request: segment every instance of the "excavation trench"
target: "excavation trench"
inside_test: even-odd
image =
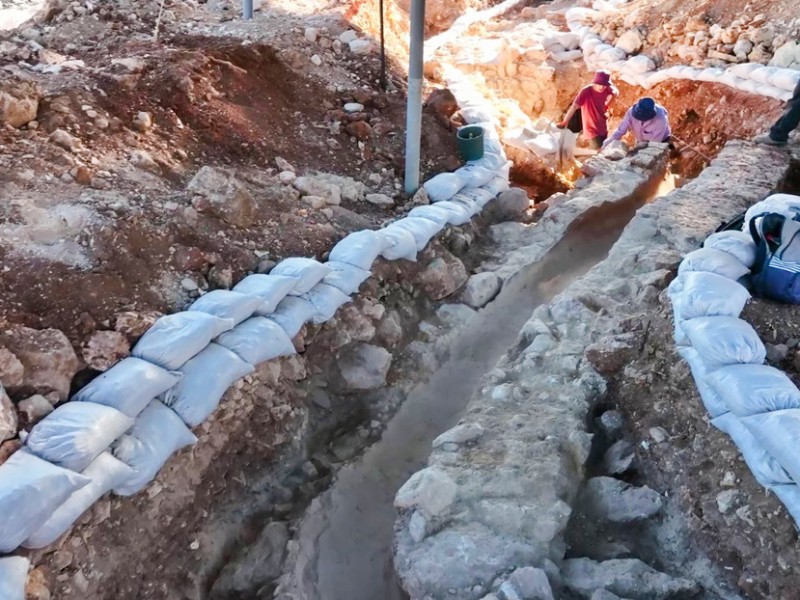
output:
[[[406,597],[396,581],[392,563],[392,532],[396,514],[393,504],[395,493],[407,478],[426,463],[433,439],[456,423],[483,377],[515,341],[523,325],[537,306],[548,301],[604,258],[638,208],[656,196],[662,182],[656,181],[645,185],[632,197],[588,210],[571,225],[562,239],[538,261],[520,270],[507,281],[498,297],[474,317],[469,327],[452,341],[450,359],[426,382],[412,390],[378,442],[368,449],[360,459],[341,469],[331,487],[313,501],[297,529],[295,551],[288,561],[289,571],[280,589],[297,598],[329,600],[398,600]],[[490,256],[494,248],[486,247],[484,251]]]

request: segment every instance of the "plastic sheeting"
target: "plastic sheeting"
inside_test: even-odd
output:
[[[78,472],[82,471],[117,438],[133,425],[133,419],[121,412],[108,406],[86,402],[68,402],[61,405],[34,426],[25,441],[26,447],[35,455],[56,465]]]
[[[296,281],[295,277],[290,277],[272,274],[253,274],[246,277],[234,287],[233,291],[257,297],[261,300],[261,304],[254,313],[261,316],[271,314],[277,306],[289,293],[294,288]]]
[[[171,387],[180,379],[181,375],[178,371],[169,371],[147,361],[131,357],[127,357],[93,380],[72,397],[72,401],[90,402],[115,408],[129,417],[134,418],[144,409],[151,400]]]
[[[214,342],[232,351],[243,360],[252,365],[256,365],[271,359],[296,354],[296,350],[291,340],[284,330],[275,322],[264,317],[252,317],[231,330],[220,335]]]
[[[189,427],[194,427],[202,423],[214,412],[227,389],[237,380],[254,371],[253,366],[225,347],[211,342],[206,348],[182,367],[183,377],[176,385],[161,396],[161,401],[177,413]]]

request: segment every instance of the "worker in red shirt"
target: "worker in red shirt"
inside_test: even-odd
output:
[[[595,75],[593,83],[582,89],[571,106],[562,122],[558,123],[559,128],[565,128],[577,110],[581,108],[581,115],[583,127],[583,134],[592,149],[600,150],[608,135],[608,129],[606,113],[608,107],[612,101],[619,93],[617,89],[611,82],[611,75],[605,71],[598,71]]]

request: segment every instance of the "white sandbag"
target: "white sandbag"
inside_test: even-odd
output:
[[[471,216],[474,216],[481,212],[481,206],[479,205],[473,200],[467,196],[460,193],[455,195],[451,201],[455,203],[460,204],[466,208]]]
[[[779,485],[792,483],[791,477],[775,458],[770,455],[756,440],[752,433],[745,427],[737,416],[729,412],[711,420],[713,425],[728,435],[741,452],[743,458],[757,481],[763,486],[769,488]]]
[[[547,133],[542,133],[534,138],[525,141],[524,144],[527,148],[539,157],[543,159],[553,155],[558,151],[558,144],[554,135]]]
[[[774,67],[762,66],[759,68],[755,69],[749,73],[748,79],[761,84],[770,84],[770,78],[778,74],[779,69]]]
[[[800,486],[793,484],[775,486],[771,489],[785,507],[787,511],[794,520],[797,527],[800,527]]]
[[[383,249],[383,240],[378,236],[376,232],[369,230],[363,230],[350,234],[338,242],[331,251],[329,257],[329,261],[334,261],[346,263],[368,271],[373,263],[380,254]]]
[[[322,283],[335,287],[344,293],[350,295],[356,293],[359,289],[362,283],[370,277],[371,272],[349,264],[337,261],[328,261],[327,264],[331,271],[330,274],[323,278]],[[438,228],[439,226],[432,222],[425,219],[418,219]]]
[[[760,85],[758,89],[758,93],[763,96],[775,99],[783,102],[787,102],[793,97],[793,93],[771,85]]]
[[[748,80],[740,77],[736,75],[728,70],[723,76],[720,80],[720,83],[724,84],[735,89],[739,89],[740,86],[744,84]]]
[[[408,231],[402,228],[394,228],[388,227],[376,232],[384,239],[384,249],[380,255],[384,258],[391,261],[403,259],[416,262],[417,248],[417,244],[413,235]]]
[[[683,286],[680,299],[681,315],[682,319],[690,319],[707,316],[723,316],[738,317],[743,310],[746,303],[751,297],[746,288],[734,281],[713,273],[699,272],[687,272],[681,275]]]
[[[307,292],[315,285],[325,277],[329,272],[326,266],[311,258],[299,257],[292,257],[283,260],[273,268],[270,274],[291,277],[298,279],[289,294],[296,295],[301,295]]]
[[[768,77],[768,83],[771,85],[784,91],[793,92],[800,81],[800,71],[792,69],[781,69],[779,68]]]
[[[749,223],[755,217],[763,213],[777,213],[791,219],[798,213],[800,213],[800,196],[785,194],[774,194],[759,202],[750,207],[746,212],[742,231],[749,234]]]
[[[609,44],[605,43],[601,43],[594,48],[591,53],[592,56],[598,56],[604,52],[615,49]]]
[[[323,283],[319,283],[302,297],[310,302],[316,311],[312,319],[315,324],[325,323],[334,316],[339,307],[351,301],[350,296],[333,286]],[[416,254],[416,248],[413,253]]]
[[[495,197],[504,191],[508,190],[510,187],[508,180],[508,175],[495,177],[495,178],[481,188],[485,189]]]
[[[476,188],[489,182],[496,174],[496,171],[479,165],[472,165],[468,164],[458,169],[455,174],[459,176],[464,183],[462,187],[471,188]]]
[[[409,217],[415,217],[424,218],[434,222],[443,228],[444,226],[448,224],[449,214],[447,211],[439,206],[431,206],[418,206],[412,209],[408,214]]]
[[[213,315],[220,318],[233,320],[234,324],[238,324],[251,317],[261,306],[263,302],[258,296],[227,290],[213,290],[203,295],[190,306],[189,311],[197,311]]]
[[[734,365],[718,369],[708,376],[708,382],[725,401],[731,411],[739,417],[743,417],[764,412],[787,409],[800,408],[800,392],[785,373],[769,365]]]
[[[626,61],[629,69],[634,73],[641,74],[647,73],[655,70],[656,66],[652,59],[644,55],[639,55],[630,58]]]
[[[290,338],[294,338],[300,330],[307,322],[312,321],[316,311],[309,301],[299,297],[289,296],[280,303],[274,313],[270,314],[267,318],[274,321],[280,325]]]
[[[766,84],[752,80],[746,80],[742,82],[737,84],[737,89],[744,92],[756,95],[760,95],[763,88],[769,84]]]
[[[400,229],[409,232],[414,239],[417,251],[423,250],[434,236],[438,234],[443,228],[436,223],[427,219],[419,217],[406,217],[394,222],[387,226],[386,230]]]
[[[682,79],[692,80],[693,81],[698,79],[702,69],[698,69],[693,67],[687,66],[681,66],[676,70],[676,74],[675,78]]]
[[[716,83],[721,81],[725,74],[725,69],[713,67],[702,70],[697,78],[699,82],[700,81]]]
[[[593,54],[597,47],[603,43],[601,39],[597,37],[591,37],[584,40],[581,45],[583,50],[585,54]]]
[[[296,354],[296,350],[291,340],[283,329],[275,322],[264,317],[252,317],[231,330],[220,335],[214,342],[233,352],[243,360],[252,365],[256,365],[274,358]]]
[[[16,452],[4,463],[0,466],[0,552],[10,552],[17,548],[34,530],[38,529],[69,496],[89,483],[89,479],[77,473],[54,465],[35,456],[23,448]]]
[[[702,248],[689,253],[685,256],[678,269],[678,275],[688,272],[705,272],[714,273],[721,276],[735,281],[749,273],[749,268],[743,264],[733,256],[723,251],[710,248]]]
[[[680,293],[675,293],[670,295],[668,289],[668,295],[672,304],[673,310],[673,334],[674,340],[677,346],[689,346],[690,343],[689,339],[684,332],[682,326],[685,319],[682,315],[681,308],[681,297]],[[679,280],[676,279],[672,282],[674,283]]]
[[[442,173],[425,182],[423,186],[427,192],[429,197],[432,202],[436,202],[448,200],[465,186],[464,180],[457,173]]]
[[[30,562],[27,558],[19,556],[9,556],[0,559],[0,597],[4,600],[26,600],[26,589],[27,575],[30,564]]]
[[[472,189],[464,190],[460,193],[474,201],[483,209],[489,202],[495,198],[494,194],[483,188]]]
[[[555,62],[561,64],[572,62],[581,59],[583,55],[582,51],[578,49],[574,50],[570,50],[556,51],[549,52],[550,58]]]
[[[262,301],[253,314],[264,315],[272,313],[280,301],[287,296],[296,284],[296,278],[271,274],[253,274],[246,277],[234,287],[232,291],[257,297]]]
[[[71,401],[88,402],[109,406],[118,410],[129,417],[135,418],[151,400],[174,385],[182,377],[179,372],[166,370],[150,362],[132,357],[127,357],[94,379],[72,397]]]
[[[132,468],[136,474],[124,483],[113,488],[115,495],[130,496],[142,490],[156,475],[170,457],[181,448],[196,443],[197,439],[176,413],[159,401],[153,400],[138,416],[132,429],[115,443],[113,450],[114,456]]]
[[[477,123],[491,121],[492,117],[491,111],[488,107],[481,105],[472,105],[468,106],[462,106],[459,110],[459,112],[466,123],[472,124]]]
[[[204,350],[185,364],[181,369],[183,377],[174,387],[164,393],[160,398],[161,402],[176,412],[189,427],[197,426],[207,419],[217,407],[223,395],[234,382],[253,371],[254,367],[227,348],[215,343],[210,343]]]
[[[37,529],[24,541],[23,546],[27,548],[36,549],[44,548],[54,542],[69,530],[76,521],[100,498],[115,487],[123,485],[137,475],[135,471],[129,466],[116,458],[109,452],[103,452],[80,474],[89,479],[89,483],[75,492],[62,504],[58,507],[42,526]]]
[[[685,320],[682,326],[692,345],[701,357],[710,371],[727,365],[740,364],[763,364],[766,356],[766,351],[763,343],[751,325],[738,318],[726,316],[710,316]]]
[[[730,67],[726,70],[739,78],[749,79],[751,74],[758,69],[762,68],[762,65],[755,63],[742,63]]]
[[[719,250],[730,254],[745,266],[751,268],[755,262],[757,248],[750,234],[740,231],[722,231],[709,236],[702,247]]]
[[[38,457],[59,466],[78,472],[82,471],[116,439],[133,425],[132,418],[111,407],[87,402],[68,402],[58,407],[35,425],[25,440],[26,447]]]
[[[599,60],[604,63],[608,64],[617,61],[626,59],[627,55],[623,50],[616,48],[612,47],[612,48],[604,50],[597,55]]]
[[[466,206],[450,201],[439,202],[438,205],[448,211],[448,223],[455,226],[459,226],[468,223],[471,219],[472,216],[469,210]]]
[[[159,318],[156,322],[141,338],[132,351],[132,356],[146,360],[169,370],[176,370],[205,347],[215,337],[234,326],[233,320],[220,318],[201,312],[184,311]]]
[[[694,381],[702,402],[712,419],[729,411],[724,401],[707,382],[707,378],[709,371],[707,366],[694,348],[688,347],[682,347],[678,349],[678,353],[690,367]]]
[[[787,471],[793,481],[800,481],[800,454],[797,450],[800,445],[800,409],[788,409],[763,413],[742,418],[741,421],[754,437],[757,443],[763,447],[765,451],[775,458],[780,465]]]

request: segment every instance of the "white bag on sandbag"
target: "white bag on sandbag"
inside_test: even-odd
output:
[[[737,416],[729,412],[713,419],[712,424],[730,437],[741,453],[743,458],[757,481],[763,486],[769,488],[779,485],[792,483],[791,477],[775,458],[770,455],[756,440],[750,431],[745,427]]]
[[[749,79],[751,74],[762,67],[762,65],[755,63],[744,63],[735,65],[728,68],[727,71],[740,78]]]
[[[493,179],[488,183],[481,188],[485,189],[495,197],[504,191],[508,190],[510,187],[508,180],[508,173],[504,176],[498,176]]]
[[[742,277],[750,272],[749,268],[743,264],[733,256],[725,252],[711,248],[701,248],[686,255],[680,264],[678,270],[678,274],[680,275],[686,272],[711,272],[735,281]]]
[[[132,429],[114,444],[113,455],[133,469],[135,474],[122,484],[113,488],[114,493],[121,496],[130,496],[140,491],[155,478],[158,472],[173,454],[184,447],[196,443],[197,439],[177,414],[158,400],[153,400],[138,416]]]
[[[679,293],[675,293],[677,294],[669,296],[673,307],[673,320],[674,340],[677,346],[689,346],[690,342],[683,330],[682,325],[685,320],[682,315],[681,308],[681,297]]]
[[[755,262],[757,248],[750,234],[740,231],[723,231],[710,235],[704,243],[703,247],[719,250],[730,254],[745,266],[751,268]]]
[[[292,291],[296,283],[296,278],[285,276],[269,274],[253,274],[246,277],[234,287],[232,291],[257,297],[262,301],[253,314],[263,316],[272,313],[280,302]]]
[[[717,83],[721,81],[725,74],[725,70],[721,68],[716,68],[715,67],[703,69],[702,71],[698,76],[698,81]]]
[[[7,461],[0,466],[0,552],[6,553],[14,550],[35,530],[42,526],[53,513],[69,496],[89,483],[89,479],[77,473],[52,464],[35,456],[23,448],[11,455]]]
[[[468,208],[462,204],[460,204],[450,201],[439,202],[438,206],[444,208],[448,213],[448,223],[455,226],[459,226],[470,222],[472,216]]]
[[[448,200],[465,186],[465,181],[456,173],[442,173],[432,178],[423,184],[423,186],[432,202],[438,202]]]
[[[231,330],[220,335],[214,342],[232,351],[243,360],[252,365],[256,365],[274,358],[296,354],[296,350],[291,340],[284,330],[276,322],[264,317],[252,317]]]
[[[770,78],[778,74],[779,69],[767,66],[762,66],[759,68],[755,69],[748,74],[748,79],[761,84],[770,84]]]
[[[644,55],[637,55],[629,58],[626,62],[630,71],[637,74],[643,74],[655,70],[656,66],[652,59]]]
[[[423,250],[434,236],[438,234],[443,228],[436,223],[427,219],[419,217],[406,217],[394,222],[387,226],[386,230],[395,229],[400,229],[409,232],[413,237],[415,241],[417,251]]]
[[[800,71],[792,69],[777,68],[776,71],[769,75],[768,80],[769,84],[783,91],[792,92],[794,91],[800,81]]]
[[[428,219],[440,225],[442,228],[448,224],[449,214],[447,210],[437,205],[432,206],[428,205],[418,206],[409,211],[408,216]]]
[[[310,302],[315,309],[315,313],[312,319],[314,323],[319,324],[324,323],[331,319],[335,314],[339,307],[351,301],[350,296],[333,286],[324,283],[320,283],[302,297]]]
[[[416,262],[417,248],[416,238],[408,231],[402,228],[393,228],[390,226],[377,231],[384,241],[384,249],[381,254],[382,257],[392,261],[401,259]]]
[[[224,319],[231,319],[236,325],[251,317],[261,306],[263,302],[259,297],[230,290],[213,290],[200,297],[190,306],[189,311],[197,311],[209,314]]]
[[[289,293],[293,295],[301,295],[307,292],[320,281],[329,273],[328,268],[323,264],[313,259],[304,257],[291,257],[283,260],[274,267],[270,273],[272,275],[278,275],[296,278],[295,285]]]
[[[218,406],[223,395],[233,383],[254,370],[253,365],[243,360],[236,354],[220,344],[210,343],[206,348],[182,367],[183,376],[177,384],[160,397],[161,402],[176,412],[189,427],[196,427],[208,418]]]
[[[464,184],[461,189],[465,188],[477,188],[489,182],[496,175],[496,171],[480,165],[468,164],[458,169],[454,174],[458,175]]]
[[[699,354],[708,368],[712,370],[734,364],[763,364],[766,357],[766,351],[763,343],[751,325],[742,320],[735,317],[723,316],[710,316],[685,320],[682,326],[693,347]]]
[[[234,326],[233,320],[220,318],[201,312],[184,311],[159,318],[156,322],[142,337],[132,350],[132,356],[146,360],[169,370],[176,370],[192,357],[201,351],[211,340]]]
[[[19,556],[9,556],[0,558],[0,597],[4,600],[26,600],[26,588],[27,578],[30,562],[27,558]]]
[[[111,453],[106,451],[100,454],[81,474],[89,480],[88,484],[75,492],[62,504],[58,507],[42,526],[36,529],[23,543],[24,547],[34,549],[44,548],[54,542],[70,529],[75,522],[100,498],[115,487],[124,485],[128,481],[132,479],[136,474],[133,468],[116,458]]]
[[[478,204],[482,210],[491,200],[495,199],[495,195],[483,188],[477,188],[462,191],[461,194],[469,198]]]
[[[696,350],[690,347],[683,347],[678,349],[678,353],[690,367],[694,381],[702,402],[710,416],[713,418],[728,412],[728,408],[723,399],[717,393],[707,382],[707,377],[709,373],[709,369]]]
[[[470,198],[463,194],[459,193],[460,194],[455,195],[451,201],[462,205],[468,210],[471,216],[474,216],[481,212],[481,206],[476,202]]]
[[[724,316],[739,317],[751,295],[745,287],[732,280],[713,273],[701,272],[686,272],[680,276],[683,286],[680,295],[680,310],[682,319],[690,319],[706,316]]]
[[[768,365],[748,365],[733,365],[719,369],[708,375],[708,382],[725,401],[729,409],[739,417],[743,417],[770,411],[800,408],[800,391],[783,371]]]
[[[35,455],[56,465],[78,472],[82,471],[116,439],[133,425],[133,419],[116,409],[103,405],[86,402],[68,402],[59,406],[35,425],[25,440],[25,446]]]
[[[109,406],[118,410],[129,417],[135,418],[151,400],[177,383],[182,375],[176,371],[169,371],[142,359],[127,357],[94,379],[72,397],[71,401],[88,402]]]
[[[380,254],[383,249],[383,241],[376,232],[369,230],[363,230],[350,234],[338,242],[331,251],[329,257],[329,261],[334,261],[346,263],[368,271],[373,263]]]
[[[797,450],[800,445],[800,409],[789,409],[777,411],[768,412],[741,418],[741,421],[752,434],[757,442],[768,453],[786,470],[793,481],[800,481],[800,454]]]
[[[796,527],[800,528],[800,486],[794,484],[781,485],[773,487],[772,490],[784,506],[796,523]]]
[[[323,278],[322,283],[335,287],[344,293],[350,295],[356,293],[359,289],[362,283],[368,279],[371,275],[369,271],[349,264],[337,261],[330,261],[326,263],[331,270],[330,274]],[[425,219],[419,219],[437,227],[439,226]]]
[[[274,321],[280,325],[290,338],[294,338],[303,326],[308,322],[313,320],[316,311],[309,301],[299,297],[289,296],[280,303],[274,313],[270,314],[267,318]]]
[[[749,234],[749,223],[755,217],[763,213],[777,213],[791,219],[798,213],[800,213],[800,196],[785,194],[774,194],[755,204],[748,209],[745,214],[745,219],[742,231]]]

